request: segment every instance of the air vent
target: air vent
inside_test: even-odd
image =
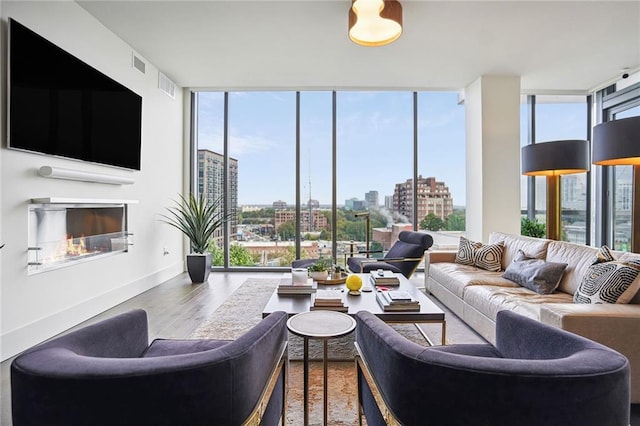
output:
[[[146,66],[145,62],[134,54],[133,53],[133,57],[132,66],[144,74]]]
[[[166,76],[159,71],[158,84],[159,89],[169,96],[173,99],[175,99],[175,94],[176,86],[174,82],[173,82]]]

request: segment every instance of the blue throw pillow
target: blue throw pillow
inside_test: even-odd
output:
[[[512,281],[539,294],[552,294],[558,286],[568,263],[548,262],[542,259],[532,258],[526,255],[522,250],[518,250],[513,262],[505,270],[503,277]]]

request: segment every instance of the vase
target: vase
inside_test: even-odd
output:
[[[212,257],[211,253],[205,253],[203,254],[191,254],[187,255],[187,270],[192,283],[202,283],[208,280],[209,275],[211,271]]]
[[[328,271],[324,270],[326,271],[310,271],[309,273],[309,277],[316,281],[321,280],[326,280],[328,277]]]

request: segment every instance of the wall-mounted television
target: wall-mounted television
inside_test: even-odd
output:
[[[142,97],[34,32],[13,19],[9,19],[8,121],[8,148],[17,149],[64,157],[140,171],[142,120]]]

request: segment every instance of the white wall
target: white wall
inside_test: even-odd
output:
[[[0,237],[6,245],[0,254],[1,354],[3,360],[170,278],[183,271],[183,239],[178,232],[158,221],[158,216],[182,190],[184,167],[183,95],[179,90],[173,100],[157,88],[158,70],[147,61],[145,75],[131,66],[133,49],[72,1],[50,2],[3,2],[1,11],[3,32],[6,36],[8,16],[15,19],[41,35],[139,94],[143,97],[143,130],[141,171],[137,172],[6,149],[6,98],[2,97],[2,131],[0,201]],[[129,208],[129,231],[134,233],[134,244],[128,252],[81,263],[68,267],[32,275],[27,275],[27,208],[30,198],[59,197],[139,200]],[[47,165],[135,178],[135,184],[122,186],[42,178],[35,173],[42,165]],[[6,64],[6,43],[2,43],[2,63]],[[2,65],[2,82],[6,77],[6,65]],[[162,254],[165,246],[170,254]]]
[[[497,231],[520,235],[520,103],[520,78],[509,76],[482,76],[465,89],[466,135],[466,229],[467,237],[473,240],[486,242],[490,232]]]

